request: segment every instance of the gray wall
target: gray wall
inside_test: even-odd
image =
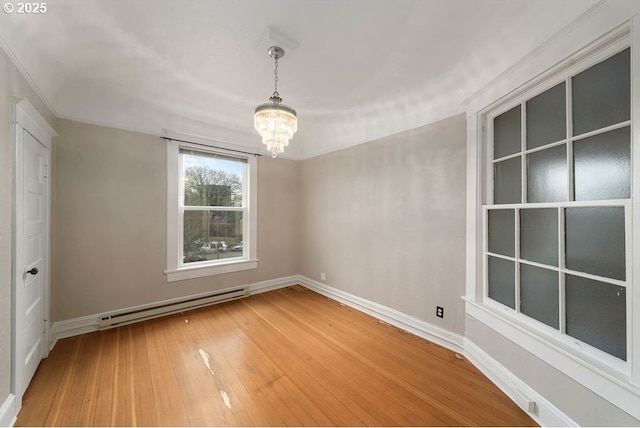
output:
[[[258,158],[258,269],[190,280],[168,283],[163,272],[166,268],[166,142],[160,138],[132,132],[59,119],[57,129],[60,136],[56,138],[56,179],[55,184],[56,206],[55,239],[53,250],[56,264],[53,281],[53,321],[59,321],[162,300],[297,274],[299,270],[297,240],[298,225],[299,165],[294,161],[264,157]]]
[[[0,49],[0,407],[4,403],[10,392],[11,370],[11,333],[12,329],[11,308],[11,280],[12,240],[11,225],[13,176],[13,147],[14,97],[26,98],[52,126],[55,126],[56,120],[25,80],[2,49]]]
[[[301,162],[301,274],[320,282],[320,273],[325,272],[327,285],[386,306],[460,334],[464,333],[464,306],[461,299],[465,285],[465,215],[466,123],[463,114],[445,120],[378,140],[306,160]],[[445,307],[444,319],[436,318],[436,305]]]
[[[466,325],[466,338],[472,341],[495,359],[501,364],[581,426],[640,426],[640,421],[625,412],[558,370],[472,317],[467,316]]]

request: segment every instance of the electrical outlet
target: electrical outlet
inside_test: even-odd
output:
[[[321,272],[320,275],[320,279],[324,281],[326,280],[326,274],[323,272]]]
[[[444,311],[443,307],[437,306],[436,311],[436,313],[437,317],[442,318],[444,317]]]

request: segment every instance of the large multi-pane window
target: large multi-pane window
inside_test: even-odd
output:
[[[485,213],[485,295],[491,301],[509,309],[517,316],[535,323],[552,336],[578,340],[594,353],[602,352],[626,362],[631,354],[627,322],[630,308],[630,267],[631,173],[631,120],[630,49],[626,48],[559,81],[555,81],[533,95],[487,116],[487,177],[488,187]]]
[[[170,281],[255,268],[257,264],[255,251],[256,245],[256,234],[255,155],[238,155],[234,152],[213,149],[193,144],[181,143],[171,140],[168,144],[168,241],[167,274]]]

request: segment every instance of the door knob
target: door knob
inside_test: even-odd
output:
[[[31,269],[26,271],[26,274],[36,275],[38,272],[38,268],[35,267]]]

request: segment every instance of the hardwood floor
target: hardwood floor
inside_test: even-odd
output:
[[[361,426],[365,425],[384,426],[507,426],[536,425],[533,421],[467,361],[451,351],[399,330],[301,287],[296,286],[198,310],[110,330],[82,335],[59,341],[47,359],[43,361],[25,395],[16,426]]]

